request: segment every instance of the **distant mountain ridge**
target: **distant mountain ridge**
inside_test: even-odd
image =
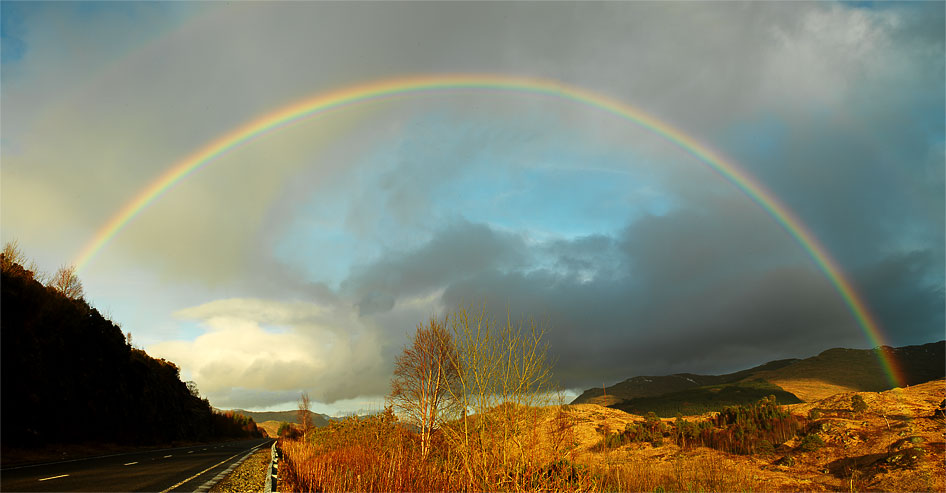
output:
[[[273,421],[300,424],[298,410],[278,411],[260,412],[248,411],[240,409],[231,409],[233,413],[243,415],[253,419],[256,423],[262,423],[268,421]],[[327,426],[331,421],[335,419],[326,415],[309,411],[313,425],[317,427]]]
[[[749,369],[723,375],[705,375],[682,373],[664,376],[639,376],[627,379],[610,387],[587,389],[575,399],[571,404],[593,403],[641,414],[650,410],[666,414],[669,409],[680,410],[693,409],[702,412],[731,404],[723,396],[746,400],[754,398],[768,390],[777,395],[780,402],[809,401],[821,399],[839,392],[887,390],[891,388],[887,374],[877,355],[877,351],[884,351],[896,361],[905,385],[914,385],[946,376],[946,340],[927,344],[895,348],[887,346],[865,350],[838,348],[830,349],[810,358],[777,360]]]

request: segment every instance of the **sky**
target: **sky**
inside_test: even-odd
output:
[[[556,382],[572,394],[637,375],[728,372],[783,358],[811,356],[829,348],[874,346],[835,287],[794,237],[742,191],[698,158],[648,128],[569,99],[533,93],[472,89],[421,93],[352,105],[271,132],[208,163],[161,195],[117,233],[79,270],[87,300],[132,335],[134,345],[174,362],[218,408],[293,409],[301,391],[310,393],[315,411],[334,415],[381,407],[395,359],[418,324],[462,307],[484,307],[496,318],[535,319],[544,324]],[[221,136],[280,108],[332,91],[394,78],[459,73],[544,79],[606,97],[650,115],[739,166],[797,216],[836,262],[877,321],[885,343],[900,346],[944,339],[945,135],[944,3],[720,2],[354,2],[67,2],[0,2],[0,240],[14,241],[47,272],[74,261],[103,225],[173,165]]]

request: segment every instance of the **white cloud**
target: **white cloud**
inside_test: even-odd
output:
[[[238,402],[239,396],[232,395],[232,388],[253,392],[261,399],[266,392],[281,397],[288,391],[307,391],[316,400],[327,403],[368,394],[384,393],[386,387],[385,362],[381,356],[381,339],[375,331],[346,310],[302,302],[284,302],[256,299],[224,299],[178,311],[176,317],[200,320],[207,331],[192,341],[177,340],[158,343],[148,347],[149,353],[175,361],[182,369],[217,406],[226,406],[228,402]]]
[[[818,107],[837,109],[845,103],[854,87],[867,81],[875,83],[905,67],[889,52],[891,30],[897,27],[897,17],[890,13],[868,12],[835,6],[828,9],[812,9],[807,11],[795,23],[772,26],[772,35],[774,42],[766,54],[760,88],[764,99],[783,110],[805,110]]]

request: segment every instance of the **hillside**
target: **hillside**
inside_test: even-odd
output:
[[[259,422],[258,425],[266,434],[266,436],[271,437],[277,437],[279,429],[283,422],[272,420],[274,421],[269,421]]]
[[[906,384],[913,385],[946,376],[946,340],[934,343],[896,348],[886,347],[870,350],[836,348],[827,350],[814,357],[773,361],[753,368],[725,375],[678,374],[666,376],[643,376],[631,378],[606,389],[587,389],[571,404],[592,403],[643,414],[650,411],[662,416],[673,416],[677,412],[687,415],[719,410],[728,405],[745,404],[769,394],[776,395],[778,402],[784,404],[821,399],[840,392],[888,390],[891,386],[875,351],[885,351],[898,362]]]
[[[660,417],[669,418],[681,414],[685,416],[698,415],[709,412],[720,411],[727,407],[732,406],[751,404],[771,395],[776,397],[777,404],[793,404],[802,402],[799,398],[777,386],[763,380],[754,380],[690,388],[657,396],[639,397],[621,401],[607,406],[633,414],[644,415],[651,411]]]
[[[243,415],[251,418],[258,423],[270,421],[281,423],[283,422],[301,424],[299,420],[298,410],[280,411],[262,412],[248,411],[240,409],[229,410],[233,413]],[[308,411],[312,424],[316,427],[320,427],[327,426],[333,418],[323,414]]]
[[[889,491],[946,491],[946,449],[944,443],[944,421],[941,404],[946,398],[946,381],[940,379],[908,387],[878,392],[845,392],[811,402],[784,406],[803,426],[797,435],[765,452],[748,455],[734,454],[704,446],[681,447],[674,443],[669,430],[659,443],[640,442],[605,444],[604,435],[646,423],[646,418],[593,404],[563,406],[559,413],[546,412],[546,429],[555,429],[561,413],[573,424],[567,432],[574,442],[569,459],[582,468],[610,482],[611,488],[622,491],[687,490],[720,491],[764,490],[769,491],[828,491],[851,490]],[[852,399],[858,395],[866,404],[866,411],[853,412]],[[665,420],[664,424],[669,427],[675,420]],[[556,441],[543,441],[554,448]],[[696,419],[698,424],[709,416]]]
[[[727,384],[751,378],[755,373],[767,370],[774,370],[795,363],[798,359],[786,359],[769,362],[753,368],[723,375],[704,375],[688,373],[683,373],[664,376],[639,376],[630,378],[612,386],[606,387],[604,392],[599,388],[588,389],[571,402],[573,404],[592,403],[605,405],[600,400],[606,394],[611,400],[608,404],[636,398],[653,397],[686,390],[692,388]]]
[[[834,348],[782,368],[754,373],[753,378],[764,379],[794,394],[804,401],[822,399],[840,392],[869,391],[880,391],[892,388],[874,350],[862,350]],[[914,385],[943,377],[946,372],[946,340],[928,344],[895,348],[885,347],[881,350],[889,352],[902,369],[906,385]]]
[[[180,378],[179,368],[170,361],[152,358],[144,351],[130,345],[119,328],[81,298],[73,299],[37,282],[30,271],[0,255],[0,302],[1,372],[0,398],[4,403],[0,433],[5,458],[11,448],[33,448],[45,445],[85,443],[155,444],[259,435],[255,423],[249,418],[213,412],[207,400],[194,395]]]

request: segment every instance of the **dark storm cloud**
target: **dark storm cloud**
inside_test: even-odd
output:
[[[889,254],[856,273],[855,280],[866,296],[866,300],[873,313],[878,319],[885,334],[889,335],[895,345],[906,343],[916,344],[944,339],[946,306],[944,302],[943,263],[944,250],[927,249]]]
[[[428,292],[455,281],[483,271],[511,268],[523,264],[525,252],[524,244],[518,236],[495,231],[483,225],[472,224],[462,221],[453,224],[425,245],[413,251],[391,254],[368,266],[356,269],[352,276],[342,284],[341,291],[353,294],[360,312],[364,315],[390,310],[398,297],[409,297]]]
[[[849,276],[877,318],[888,341],[895,345],[923,343],[943,338],[944,237],[946,233],[946,188],[944,184],[943,109],[946,105],[943,48],[943,5],[926,4],[915,9],[890,8],[899,15],[890,30],[879,30],[864,39],[872,40],[869,60],[862,61],[856,70],[864,76],[847,81],[847,88],[827,105],[802,104],[784,113],[775,126],[769,117],[753,117],[729,136],[735,158],[749,167],[812,231]],[[739,145],[762,140],[766,145]]]
[[[788,236],[749,203],[723,200],[699,210],[684,209],[634,222],[618,236],[600,235],[541,243],[526,251],[519,239],[484,226],[464,223],[440,230],[430,242],[413,252],[394,256],[360,268],[346,283],[346,288],[357,293],[385,292],[392,298],[385,308],[390,309],[396,299],[445,288],[440,299],[445,309],[486,303],[491,312],[500,319],[507,310],[517,319],[532,317],[549,323],[549,341],[557,362],[557,376],[565,386],[587,386],[604,379],[679,371],[727,371],[775,358],[811,355],[830,345],[852,345],[861,340],[861,333],[835,290]]]

